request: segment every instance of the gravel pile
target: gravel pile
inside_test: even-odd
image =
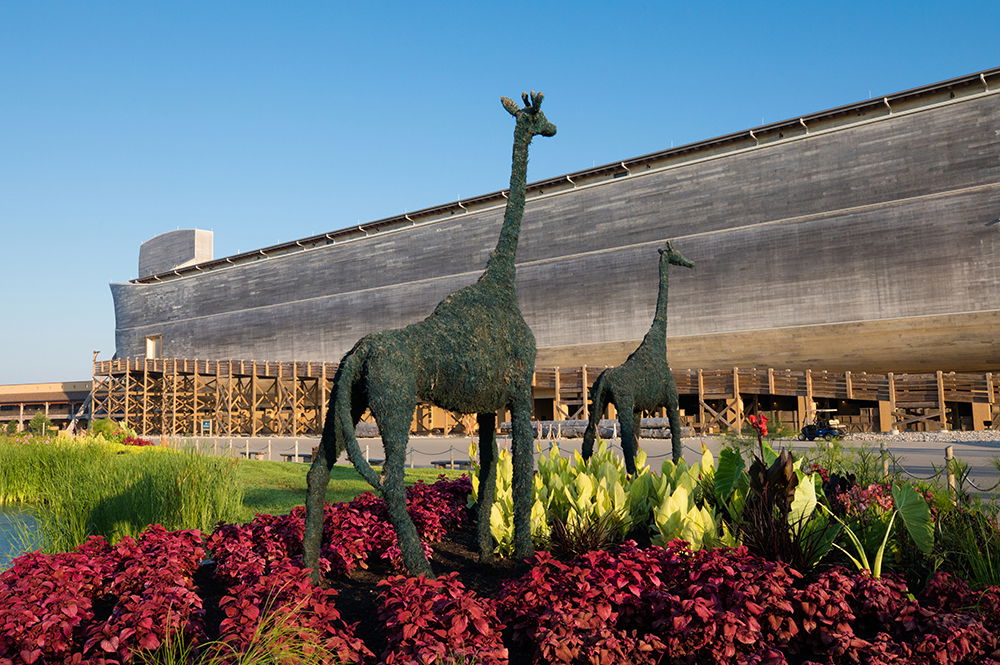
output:
[[[1000,430],[988,430],[986,431],[946,431],[924,432],[903,432],[896,434],[870,433],[851,433],[847,435],[846,440],[851,441],[874,441],[901,442],[991,442],[1000,444]]]

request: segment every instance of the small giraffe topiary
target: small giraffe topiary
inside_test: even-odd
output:
[[[659,251],[659,287],[655,313],[651,327],[638,347],[621,365],[604,370],[595,381],[590,391],[592,403],[588,425],[585,431],[582,449],[584,460],[592,456],[598,424],[608,403],[614,404],[618,412],[623,453],[627,474],[636,474],[635,459],[642,412],[667,407],[672,436],[672,456],[675,462],[682,456],[681,432],[677,388],[667,360],[666,335],[667,321],[668,278],[670,264],[693,268],[694,264],[674,249],[669,240]]]
[[[513,490],[516,558],[531,555],[530,512],[533,493],[533,433],[530,420],[532,405],[531,381],[536,353],[535,340],[520,311],[515,284],[515,259],[525,202],[528,147],[534,135],[553,136],[557,128],[541,113],[542,93],[523,93],[524,108],[507,98],[501,98],[502,106],[516,119],[509,195],[498,242],[479,281],[446,297],[425,320],[404,328],[375,333],[362,338],[340,362],[317,456],[309,471],[303,563],[317,572],[323,517],[323,506],[330,468],[344,448],[358,472],[382,495],[396,531],[404,565],[412,574],[432,574],[414,525],[405,508],[404,468],[409,429],[418,398],[453,412],[478,414],[481,464],[478,515],[478,542],[481,559],[490,560],[493,547],[489,524],[496,483],[496,412],[508,408],[512,416]],[[386,454],[381,479],[363,456],[355,436],[355,426],[368,407],[377,422]]]

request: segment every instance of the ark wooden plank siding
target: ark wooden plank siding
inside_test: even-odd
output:
[[[521,236],[519,286],[522,309],[538,340],[540,367],[616,364],[633,349],[648,328],[656,297],[657,246],[671,238],[697,268],[671,272],[669,353],[673,367],[763,367],[869,371],[1000,370],[1000,235],[1000,203],[1000,69],[899,94],[536,183],[531,188]],[[161,335],[163,356],[336,362],[364,333],[406,325],[425,317],[444,295],[477,279],[499,232],[504,198],[498,193],[360,227],[277,251],[213,261],[200,267],[114,285],[118,357],[143,356],[146,336]]]

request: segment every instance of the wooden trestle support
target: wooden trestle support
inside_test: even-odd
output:
[[[320,433],[336,368],[335,363],[135,358],[94,361],[91,418],[111,418],[144,435],[241,436],[308,436]],[[849,429],[883,431],[902,429],[1000,429],[1000,397],[993,373],[947,372],[908,374],[731,368],[724,370],[674,370],[685,423],[699,432],[741,430],[746,412],[775,412],[782,421],[799,428],[815,417],[818,408],[835,408]],[[586,419],[589,415],[587,388],[604,367],[538,368],[533,378],[536,418],[542,420]],[[473,430],[476,417],[452,414],[423,403],[414,412],[413,433],[465,433]]]

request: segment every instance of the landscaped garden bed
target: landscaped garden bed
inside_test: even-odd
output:
[[[67,553],[25,555],[0,576],[0,665],[243,662],[471,663],[855,663],[1000,664],[1000,598],[997,519],[989,505],[912,488],[904,483],[858,481],[872,469],[853,468],[854,478],[778,454],[763,446],[749,465],[735,449],[692,466],[667,464],[653,473],[639,456],[640,473],[626,478],[620,463],[604,448],[588,462],[552,454],[540,461],[535,500],[544,518],[532,525],[540,551],[526,563],[501,558],[492,564],[479,564],[470,502],[474,484],[467,476],[411,486],[407,504],[438,578],[405,576],[383,502],[370,492],[325,507],[320,587],[301,566],[304,509],[282,515],[260,514],[247,523],[223,523],[205,532],[152,527],[112,545],[97,537]],[[508,458],[501,454],[493,533],[501,555],[510,530]]]

